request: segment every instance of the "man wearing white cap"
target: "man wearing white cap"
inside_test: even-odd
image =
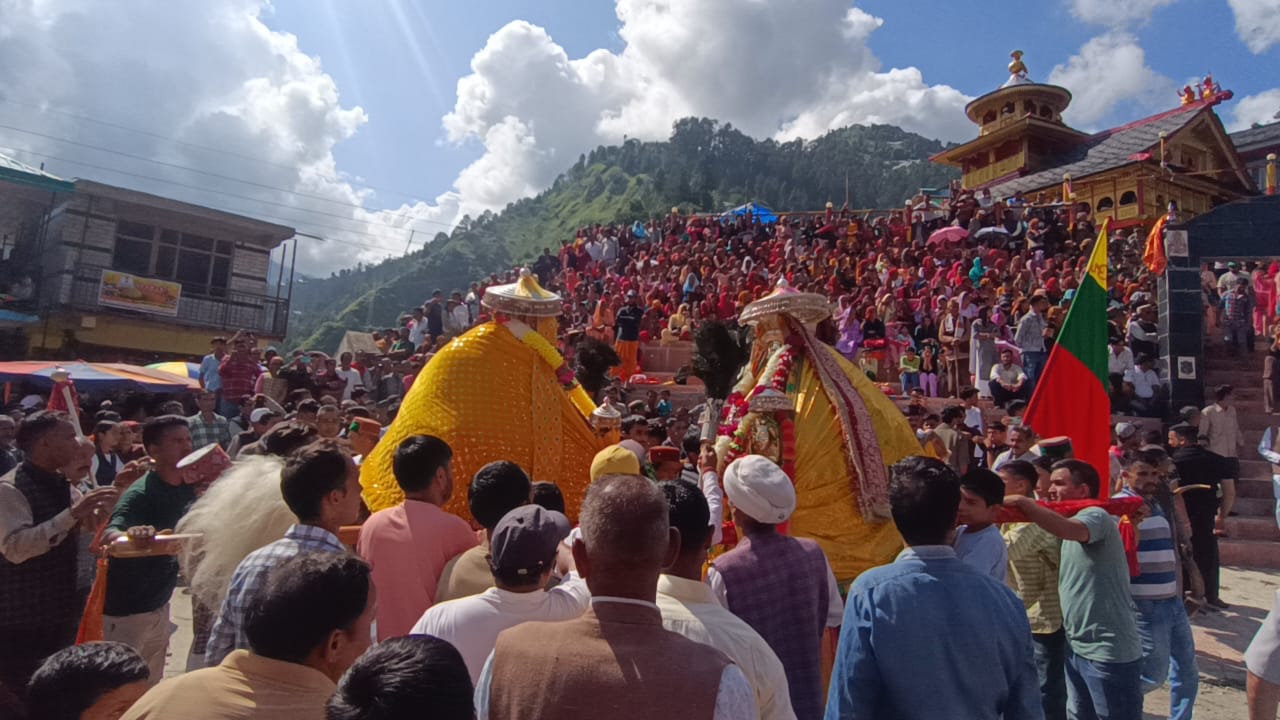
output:
[[[557,552],[570,531],[569,522],[563,514],[530,504],[514,508],[502,518],[492,532],[488,562],[495,586],[479,594],[444,602],[429,608],[413,627],[410,633],[431,635],[450,642],[461,654],[474,683],[478,681],[486,660],[493,651],[500,632],[528,621],[560,621],[580,616],[589,606],[590,594],[584,581],[571,571],[567,580],[549,591],[543,590],[556,564]]]
[[[233,458],[237,457],[246,449],[258,442],[274,425],[280,421],[281,416],[269,408],[257,408],[250,414],[250,429],[235,436],[228,450],[228,455]]]
[[[715,560],[708,572],[708,582],[723,605],[757,631],[783,663],[793,707],[798,720],[821,718],[824,704],[821,669],[821,638],[826,627],[839,626],[843,606],[832,570],[821,548],[812,540],[789,537],[778,532],[778,525],[787,521],[797,505],[793,483],[780,467],[761,455],[747,455],[732,462],[724,472],[724,489],[741,539],[735,548]]]

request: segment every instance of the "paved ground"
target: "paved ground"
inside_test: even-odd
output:
[[[1280,570],[1250,570],[1224,567],[1222,574],[1222,598],[1233,606],[1223,613],[1202,613],[1192,619],[1196,640],[1201,682],[1194,715],[1201,720],[1239,720],[1246,716],[1245,677],[1242,654],[1273,603],[1276,590],[1280,585]],[[185,588],[178,588],[172,602],[172,619],[174,629],[166,665],[166,677],[186,672],[191,641],[191,599]],[[1146,696],[1146,719],[1167,718],[1169,705],[1168,689],[1161,689]]]
[[[1194,715],[1201,720],[1239,720],[1246,716],[1245,673],[1242,655],[1274,602],[1276,589],[1280,586],[1280,570],[1251,570],[1223,567],[1221,596],[1233,607],[1224,612],[1211,614],[1202,613],[1192,618],[1201,681]],[[1146,718],[1167,718],[1169,695],[1166,688],[1149,694],[1145,702]]]

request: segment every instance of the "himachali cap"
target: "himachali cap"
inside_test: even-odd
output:
[[[784,279],[780,279],[772,292],[746,306],[738,319],[745,324],[752,323],[770,315],[785,315],[790,316],[804,323],[818,323],[832,316],[831,305],[824,296],[814,293],[801,292],[795,289]]]
[[[562,311],[562,300],[559,295],[542,288],[528,269],[521,269],[519,279],[515,283],[493,286],[487,288],[481,301],[482,305],[493,310],[513,315],[531,317],[558,317]]]
[[[651,463],[655,465],[665,462],[680,462],[681,458],[680,450],[678,448],[669,446],[656,446],[649,449],[648,455]]]
[[[1073,457],[1073,447],[1071,439],[1065,435],[1040,440],[1037,444],[1040,450],[1041,455],[1049,457],[1056,461],[1066,459]]]
[[[490,542],[490,568],[507,576],[513,574],[536,580],[554,560],[558,547],[562,540],[570,534],[571,527],[567,518],[559,512],[545,509],[535,504],[529,504],[514,509],[506,514],[494,528]]]

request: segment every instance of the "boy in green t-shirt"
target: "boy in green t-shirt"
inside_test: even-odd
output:
[[[909,394],[912,390],[920,387],[920,381],[921,359],[912,345],[907,345],[899,361],[899,375],[902,393]]]

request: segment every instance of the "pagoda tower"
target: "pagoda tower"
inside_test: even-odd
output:
[[[1057,164],[1059,158],[1089,136],[1066,125],[1061,116],[1072,100],[1072,94],[1064,87],[1033,82],[1021,60],[1022,51],[1013,51],[1009,79],[1003,86],[972,101],[965,108],[966,116],[980,128],[978,138],[935,155],[933,161],[961,168],[964,188],[976,189],[1007,179],[1048,169]]]

